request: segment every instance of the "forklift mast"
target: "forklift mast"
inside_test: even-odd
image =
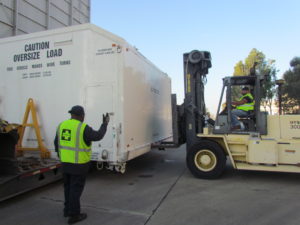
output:
[[[211,61],[211,54],[207,51],[202,51],[194,50],[189,53],[185,53],[183,56],[184,74],[185,96],[183,105],[180,107],[183,107],[183,115],[185,136],[186,140],[187,148],[197,141],[197,133],[203,133],[203,128],[205,125],[205,119],[206,111],[204,95],[204,86],[206,82],[206,76],[210,67],[212,66]]]

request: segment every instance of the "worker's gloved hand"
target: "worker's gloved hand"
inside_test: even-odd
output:
[[[107,112],[105,116],[103,113],[103,123],[108,124],[110,120],[110,117],[108,113]]]

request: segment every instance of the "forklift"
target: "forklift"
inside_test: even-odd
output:
[[[209,179],[214,179],[219,177],[223,174],[226,164],[226,160],[229,159],[234,169],[249,170],[300,173],[300,115],[268,115],[268,113],[262,111],[260,106],[262,89],[264,83],[268,77],[264,75],[259,75],[252,73],[249,75],[224,77],[223,84],[217,112],[215,120],[210,119],[206,112],[204,97],[204,88],[209,68],[211,68],[211,52],[194,50],[183,55],[185,95],[184,102],[181,106],[172,106],[173,114],[177,117],[173,123],[173,128],[174,140],[173,147],[186,143],[187,152],[186,157],[187,166],[193,175],[198,178]],[[247,116],[243,118],[239,118],[240,122],[246,128],[242,130],[233,130],[231,124],[231,117],[233,106],[232,91],[234,87],[250,87],[254,100],[254,110],[250,111]],[[221,106],[224,99],[226,102],[226,107],[221,113]],[[171,143],[163,143],[166,145],[171,146]]]

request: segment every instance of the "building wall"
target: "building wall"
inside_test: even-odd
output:
[[[90,22],[90,0],[0,0],[0,38],[29,33],[45,30],[68,26]]]

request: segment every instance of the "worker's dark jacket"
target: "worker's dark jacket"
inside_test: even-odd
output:
[[[83,138],[86,145],[90,146],[92,143],[92,141],[97,141],[101,140],[104,136],[106,132],[107,128],[107,124],[105,123],[103,123],[99,129],[98,131],[93,130],[90,126],[87,125],[85,128],[83,136],[85,136]],[[89,163],[81,164],[66,163],[62,163],[62,169],[63,173],[76,174],[84,174],[88,172],[89,168]],[[56,134],[54,142],[55,148],[55,150],[58,154],[58,138],[57,134]]]

